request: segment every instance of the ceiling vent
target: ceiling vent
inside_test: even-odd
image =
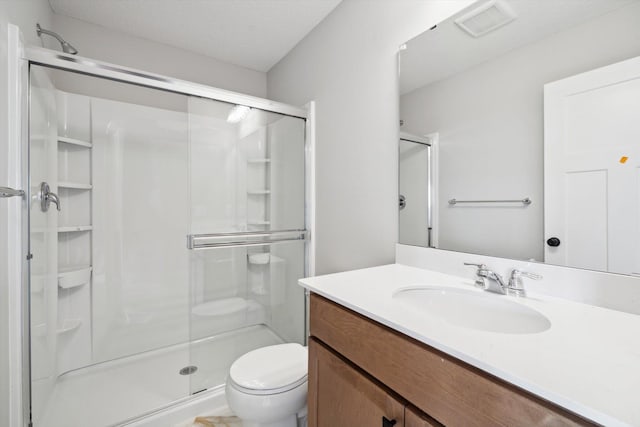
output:
[[[474,37],[479,37],[496,29],[505,25],[514,20],[517,16],[513,10],[502,0],[491,0],[455,19],[455,23],[468,33]]]

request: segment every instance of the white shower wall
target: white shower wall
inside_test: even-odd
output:
[[[187,234],[304,228],[304,121],[253,109],[242,123],[229,123],[226,118],[231,105],[199,98],[175,96],[168,105],[184,107],[175,110],[139,105],[57,91],[58,135],[91,143],[90,149],[60,143],[58,165],[62,180],[91,185],[90,191],[71,191],[59,216],[65,226],[91,225],[89,232],[69,233],[59,238],[60,269],[91,266],[91,285],[62,291],[58,311],[65,314],[60,319],[80,319],[80,326],[63,337],[57,351],[57,374],[98,363],[262,323],[268,325],[287,341],[304,342],[304,297],[296,283],[304,274],[304,243],[298,242],[261,247],[189,251],[186,247]],[[214,309],[223,312],[239,300],[246,305],[235,313],[209,315],[206,303],[222,303]]]
[[[93,205],[94,230],[93,234],[94,274],[92,299],[93,317],[93,361],[98,362],[187,341],[189,337],[188,299],[189,293],[188,256],[185,243],[189,220],[188,169],[188,123],[186,111],[174,111],[101,99],[91,98],[93,149],[92,165],[94,178]]]

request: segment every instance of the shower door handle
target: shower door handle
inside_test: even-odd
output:
[[[23,197],[25,194],[23,190],[18,190],[8,187],[0,187],[0,198],[21,197]]]
[[[50,187],[48,183],[42,182],[40,186],[40,192],[39,196],[41,204],[41,208],[42,212],[47,212],[49,208],[51,203],[55,204],[58,211],[62,210],[61,209],[60,202],[58,195],[50,191]]]

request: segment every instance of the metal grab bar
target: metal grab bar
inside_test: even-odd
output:
[[[6,187],[0,187],[0,197],[2,198],[17,197],[23,197],[26,193],[22,190],[17,190],[12,188]]]
[[[187,235],[187,248],[191,250],[211,248],[230,247],[262,246],[281,242],[301,240],[306,240],[309,233],[305,230],[283,230],[281,231],[249,232],[223,233]]]
[[[521,203],[525,205],[530,205],[533,201],[528,197],[522,199],[497,200],[458,200],[454,198],[449,200],[448,203],[451,205],[455,205],[461,203]]]

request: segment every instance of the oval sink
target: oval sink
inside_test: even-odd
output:
[[[536,310],[508,299],[503,296],[482,291],[467,290],[444,286],[417,285],[399,289],[394,292],[393,299],[414,308],[440,317],[449,323],[458,326],[473,329],[493,332],[515,334],[529,334],[543,332],[550,328],[551,324],[548,318]]]

